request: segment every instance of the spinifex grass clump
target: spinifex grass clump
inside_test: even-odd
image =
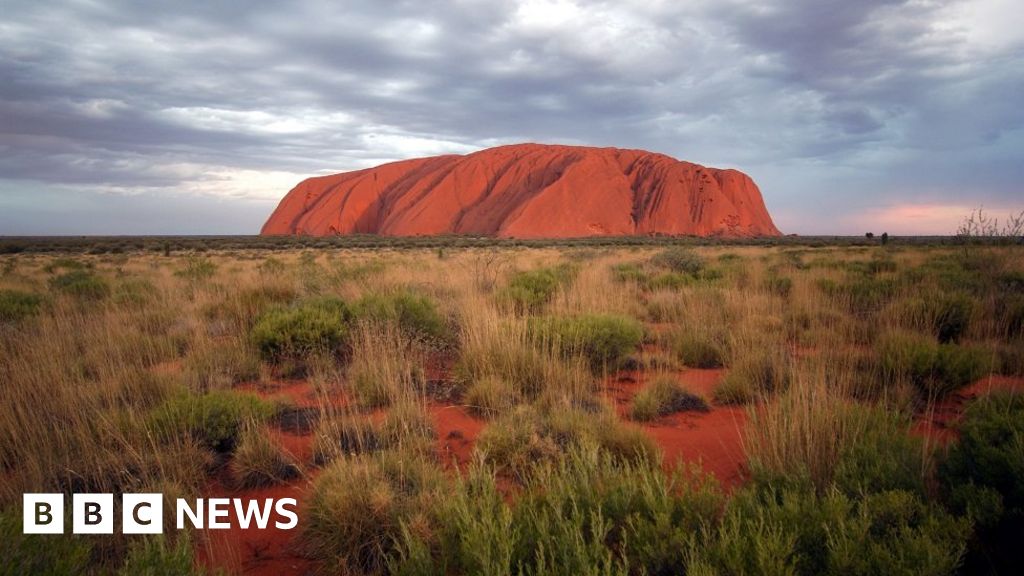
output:
[[[669,343],[677,358],[687,367],[704,369],[717,368],[723,367],[727,347],[724,341],[724,336],[683,328],[675,333],[671,338]]]
[[[695,277],[705,266],[705,259],[691,249],[682,247],[673,247],[660,252],[651,258],[651,263],[656,266],[675,272],[688,274]]]
[[[544,305],[551,301],[559,287],[572,281],[576,274],[576,270],[573,266],[565,265],[515,273],[511,278],[507,286],[498,293],[498,300],[508,305],[515,310],[523,312],[536,312],[542,309]]]
[[[339,459],[323,470],[316,480],[302,512],[303,524],[303,545],[312,556],[322,560],[329,571],[338,573],[383,574],[389,560],[395,556],[399,541],[406,533],[419,535],[428,533],[431,527],[430,514],[450,495],[441,472],[431,460],[413,454],[386,451],[380,453]]]
[[[41,295],[15,290],[6,290],[0,290],[0,323],[5,322],[15,322],[36,315],[44,301]]]
[[[174,438],[188,435],[209,448],[219,452],[227,452],[235,449],[243,423],[249,421],[264,421],[272,416],[277,408],[272,404],[254,395],[227,391],[214,391],[200,396],[183,394],[172,397],[152,411],[149,417],[149,427],[163,437]]]
[[[577,447],[555,462],[536,462],[529,467],[521,493],[511,502],[504,499],[495,482],[494,471],[485,466],[474,466],[437,505],[429,531],[409,523],[388,565],[392,573],[427,574],[628,574],[639,566],[648,575],[674,574],[685,570],[690,549],[700,541],[702,527],[715,522],[724,500],[713,481],[677,470],[666,474],[653,462],[642,460],[631,462],[616,459],[592,447]]]
[[[926,399],[940,398],[976,380],[985,374],[991,365],[986,353],[979,349],[950,344],[941,344],[926,336],[906,333],[892,333],[880,340],[877,346],[877,352],[883,377],[908,379]]]
[[[769,349],[749,350],[734,361],[729,371],[714,391],[714,400],[720,404],[745,404],[785,389],[790,381],[789,361],[782,351]]]
[[[110,285],[106,280],[92,272],[84,269],[78,269],[53,277],[50,281],[51,288],[57,291],[84,301],[97,301],[106,298],[111,292]]]
[[[609,368],[614,369],[621,360],[638,347],[642,340],[644,333],[642,324],[632,318],[608,315],[583,315],[572,317],[547,317],[531,320],[530,331],[534,338],[542,343],[550,343],[567,354],[578,354],[584,357],[593,369]]]
[[[979,531],[972,545],[967,563],[969,570],[994,569],[999,573],[1010,573],[1024,561],[1024,552],[1017,537],[1024,528],[1024,394],[1003,392],[981,397],[970,404],[960,425],[959,441],[954,443],[945,460],[940,463],[938,475],[951,508],[971,518]]]
[[[352,308],[353,315],[356,319],[381,323],[385,322],[392,323],[410,336],[438,341],[447,335],[447,327],[444,319],[438,311],[434,302],[427,297],[404,290],[389,294],[368,294],[355,303]]]
[[[300,359],[314,354],[336,352],[346,343],[351,316],[350,308],[344,301],[335,297],[322,297],[305,300],[291,307],[273,309],[262,316],[256,323],[251,332],[252,341],[267,359]]]
[[[253,421],[243,425],[230,466],[230,472],[236,485],[246,488],[263,487],[281,483],[301,475],[301,470],[294,456],[286,451],[272,438],[262,426]]]
[[[649,421],[661,416],[683,411],[707,412],[710,408],[704,399],[688,391],[679,384],[673,376],[662,376],[655,379],[644,387],[634,398],[631,413],[633,419],[641,421]]]
[[[910,300],[907,305],[906,314],[914,326],[934,335],[940,343],[958,342],[967,330],[975,313],[976,302],[965,293],[952,294],[932,295]]]
[[[612,413],[605,411],[592,412],[576,407],[561,404],[538,407],[527,405],[517,407],[491,422],[478,439],[477,447],[487,461],[504,471],[521,478],[533,463],[545,460],[557,460],[569,451],[583,445],[593,445],[614,457],[628,460],[639,458],[653,459],[658,451],[651,440],[641,430],[620,421]]]

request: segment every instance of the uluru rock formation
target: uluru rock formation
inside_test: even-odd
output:
[[[447,155],[401,161],[362,170],[306,179],[289,192],[262,228],[261,235],[300,234],[318,236],[361,233],[401,236],[457,234],[523,238],[558,238],[657,234],[743,237],[780,235],[767,211],[757,185],[742,171],[709,168],[647,151],[555,145],[523,144],[491,148],[467,155]]]

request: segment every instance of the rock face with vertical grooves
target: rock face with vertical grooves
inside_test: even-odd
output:
[[[319,236],[364,233],[397,236],[457,234],[521,238],[559,238],[658,234],[732,237],[779,236],[755,183],[741,171],[709,168],[647,151],[555,145],[523,144],[491,148],[467,155],[447,155],[401,161],[362,170],[306,179],[289,192],[260,231],[265,235],[293,234]]]

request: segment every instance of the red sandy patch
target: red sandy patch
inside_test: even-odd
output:
[[[666,416],[639,426],[655,440],[664,453],[666,466],[674,466],[678,463],[696,463],[706,472],[713,474],[727,489],[736,487],[742,482],[744,466],[746,459],[742,443],[743,431],[747,421],[746,410],[742,408],[712,406],[710,412],[684,412]],[[613,401],[621,417],[628,419],[633,396],[646,383],[647,377],[645,373],[638,371],[621,372],[607,383],[605,389],[606,397]],[[723,369],[688,369],[677,373],[680,382],[690,391],[709,399],[724,374]]]
[[[917,434],[935,440],[942,444],[948,443],[958,437],[957,426],[961,419],[967,403],[975,398],[999,390],[1004,390],[1024,393],[1024,377],[991,376],[979,380],[947,397],[926,409],[915,424],[912,430]]]
[[[204,530],[205,543],[198,545],[197,562],[201,565],[219,568],[231,573],[243,573],[248,575],[267,576],[301,575],[314,573],[315,562],[302,555],[299,539],[301,534],[300,527],[290,530],[282,530],[274,527],[274,515],[266,529],[241,529],[232,514],[231,528],[220,530]],[[295,498],[299,503],[307,487],[304,483],[241,491],[228,489],[218,482],[213,484],[203,495],[207,498],[222,497],[261,500],[266,499]]]
[[[476,439],[485,426],[485,422],[472,416],[461,406],[447,405],[430,405],[429,411],[433,419],[438,439],[438,452],[441,463],[447,467],[453,466],[459,469],[470,462]]]

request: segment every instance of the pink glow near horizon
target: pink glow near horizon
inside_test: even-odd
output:
[[[902,203],[856,213],[840,220],[843,233],[851,234],[873,232],[877,235],[886,232],[892,235],[954,235],[958,228],[978,207],[966,204],[912,203]],[[1009,215],[1018,212],[1008,208],[985,208],[984,213],[991,218],[998,218],[1000,223],[1004,223]]]

